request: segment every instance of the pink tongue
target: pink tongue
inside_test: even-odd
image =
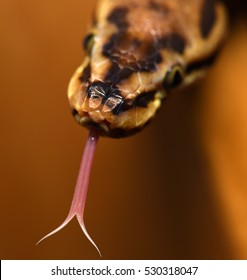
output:
[[[46,238],[58,232],[69,223],[74,216],[76,216],[79,223],[84,233],[88,239],[93,245],[97,250],[101,257],[101,254],[97,246],[88,233],[85,226],[83,218],[87,194],[88,190],[89,180],[90,175],[96,147],[99,137],[98,131],[91,129],[85,146],[82,158],[78,176],[75,189],[74,194],[69,213],[67,217],[63,223],[57,228],[42,238],[37,244]]]

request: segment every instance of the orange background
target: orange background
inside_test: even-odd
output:
[[[154,122],[137,136],[119,140],[102,138],[98,145],[91,178],[85,218],[87,229],[101,250],[104,259],[247,259],[247,62],[247,22],[236,14],[224,49],[217,62],[204,81],[184,94],[174,94],[164,105]],[[0,259],[99,259],[98,254],[82,233],[75,220],[59,233],[36,246],[38,240],[61,223],[68,212],[87,132],[84,128],[79,127],[71,116],[66,94],[68,82],[73,72],[82,60],[81,40],[88,28],[95,1],[61,1],[1,0],[0,15],[0,49],[1,105],[0,185],[1,189],[0,204]]]

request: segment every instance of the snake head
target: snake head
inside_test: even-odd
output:
[[[77,122],[81,125],[90,129],[92,127],[96,128],[102,136],[107,136],[117,138],[131,135],[137,132],[143,128],[155,114],[161,103],[163,97],[163,93],[152,90],[148,92],[141,93],[128,91],[123,91],[119,85],[107,81],[103,81],[99,79],[91,80],[90,78],[86,81],[81,78],[87,69],[82,66],[77,69],[77,70],[70,83],[69,88],[69,97],[70,103],[73,109],[73,114]]]
[[[110,27],[101,29],[94,37],[90,35],[85,38],[87,52],[87,56],[82,65],[77,69],[70,82],[68,93],[70,103],[73,110],[73,114],[78,123],[89,128],[93,127],[97,128],[101,135],[112,137],[123,137],[131,135],[139,131],[148,124],[155,115],[160,106],[165,95],[164,89],[162,85],[163,77],[159,72],[164,72],[161,56],[159,52],[160,48],[158,44],[154,44],[152,40],[144,41],[137,39],[138,36],[124,30],[116,35],[112,29],[113,35],[109,34]]]
[[[68,92],[69,100],[74,116],[78,123],[88,128],[95,127],[101,135],[112,137],[122,137],[131,135],[145,127],[156,114],[167,94],[175,88],[186,85],[203,76],[205,70],[214,60],[223,40],[225,29],[225,23],[224,8],[217,2],[214,6],[213,1],[193,1],[191,8],[181,9],[185,1],[165,1],[161,0],[149,1],[135,1],[131,4],[124,5],[133,1],[122,1],[100,0],[95,17],[95,22],[91,32],[84,41],[84,48],[86,52],[86,57],[83,63],[76,71],[71,80]],[[201,17],[192,14],[192,10],[201,10]],[[209,23],[206,16],[209,11],[211,15]],[[204,6],[203,2],[211,4]]]

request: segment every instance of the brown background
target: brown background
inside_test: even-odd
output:
[[[100,139],[93,168],[85,216],[87,229],[100,248],[104,259],[247,259],[247,62],[247,23],[237,9],[226,45],[217,62],[205,80],[185,94],[174,94],[164,105],[154,122],[137,136],[122,140]],[[0,15],[0,57],[1,105],[0,185],[1,189],[0,204],[0,259],[98,259],[98,254],[82,233],[75,220],[59,233],[36,246],[38,240],[62,222],[68,212],[81,157],[87,134],[86,130],[78,126],[71,116],[66,95],[68,82],[73,72],[82,60],[81,39],[85,34],[96,1],[26,0],[1,0]]]

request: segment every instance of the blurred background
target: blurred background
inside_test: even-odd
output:
[[[229,34],[225,47],[215,65],[204,80],[184,94],[175,94],[171,96],[150,126],[136,136],[118,140],[101,138],[98,145],[91,178],[85,215],[87,229],[101,250],[104,259],[247,259],[247,66],[247,23],[246,2],[228,0],[231,16]],[[87,31],[96,0],[86,1],[45,0],[41,1],[21,0],[1,0],[0,15],[0,63],[1,99],[0,182],[0,259],[98,259],[99,255],[83,234],[75,219],[60,232],[36,246],[37,241],[60,224],[68,213],[82,153],[88,132],[72,119],[66,95],[69,79],[84,57],[80,42]]]

